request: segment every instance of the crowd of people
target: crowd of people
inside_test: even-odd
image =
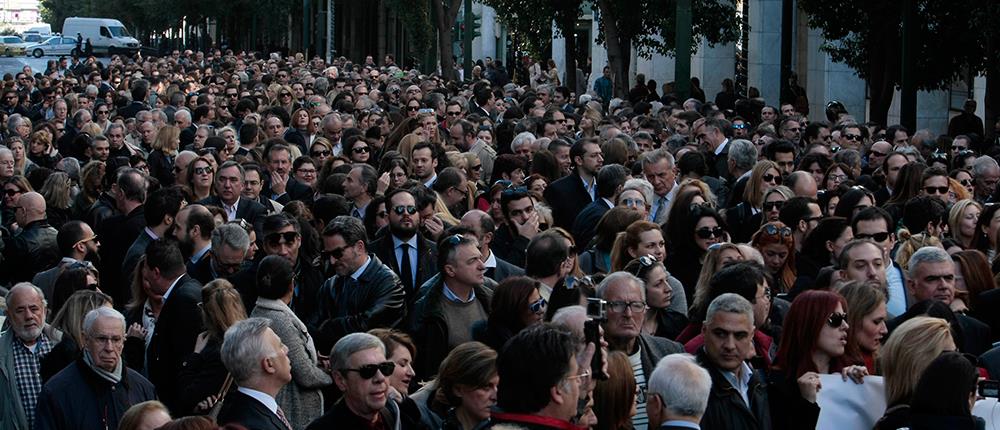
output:
[[[391,56],[359,62],[214,51],[170,55],[52,60],[43,72],[26,68],[3,76],[0,110],[0,235],[4,330],[0,340],[0,429],[462,429],[808,429],[817,425],[821,375],[836,374],[861,385],[872,375],[884,376],[887,408],[876,429],[975,429],[980,423],[971,413],[978,377],[1000,378],[999,336],[1000,148],[968,106],[945,134],[858,121],[835,100],[819,116],[793,100],[775,105],[734,94],[732,82],[711,102],[697,86],[694,98],[682,100],[639,75],[627,94],[613,94],[608,68],[584,94],[559,85],[555,68],[508,75],[498,61],[481,62],[468,81],[452,82],[398,66]]]

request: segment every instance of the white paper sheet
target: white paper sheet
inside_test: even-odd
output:
[[[883,378],[878,376],[865,376],[863,384],[857,384],[850,380],[844,382],[840,374],[820,375],[821,381],[821,388],[817,396],[817,403],[821,407],[816,430],[871,429],[879,418],[883,415],[886,408],[886,403]]]

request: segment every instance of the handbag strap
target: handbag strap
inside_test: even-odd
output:
[[[226,378],[220,390],[217,394],[218,401],[221,402],[225,397],[230,390],[231,386],[233,382],[233,378],[231,374],[227,372]]]

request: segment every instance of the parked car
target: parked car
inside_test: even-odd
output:
[[[0,36],[0,52],[7,56],[19,56],[25,54],[25,47],[30,44],[24,41],[18,36]]]
[[[72,38],[59,36],[53,36],[40,43],[30,45],[25,48],[26,52],[37,58],[47,55],[77,55],[77,40]]]
[[[93,52],[99,54],[134,53],[142,47],[139,42],[131,36],[126,28],[119,20],[106,18],[72,17],[67,17],[64,21],[62,31],[65,36],[75,38],[79,35],[84,41],[90,40]]]

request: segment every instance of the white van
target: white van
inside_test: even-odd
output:
[[[89,38],[94,53],[106,53],[110,55],[118,53],[133,53],[141,48],[139,42],[129,34],[125,26],[119,21],[115,19],[98,18],[70,17],[65,19],[62,30],[63,36],[75,39],[82,38],[82,45],[86,46],[86,42]]]

